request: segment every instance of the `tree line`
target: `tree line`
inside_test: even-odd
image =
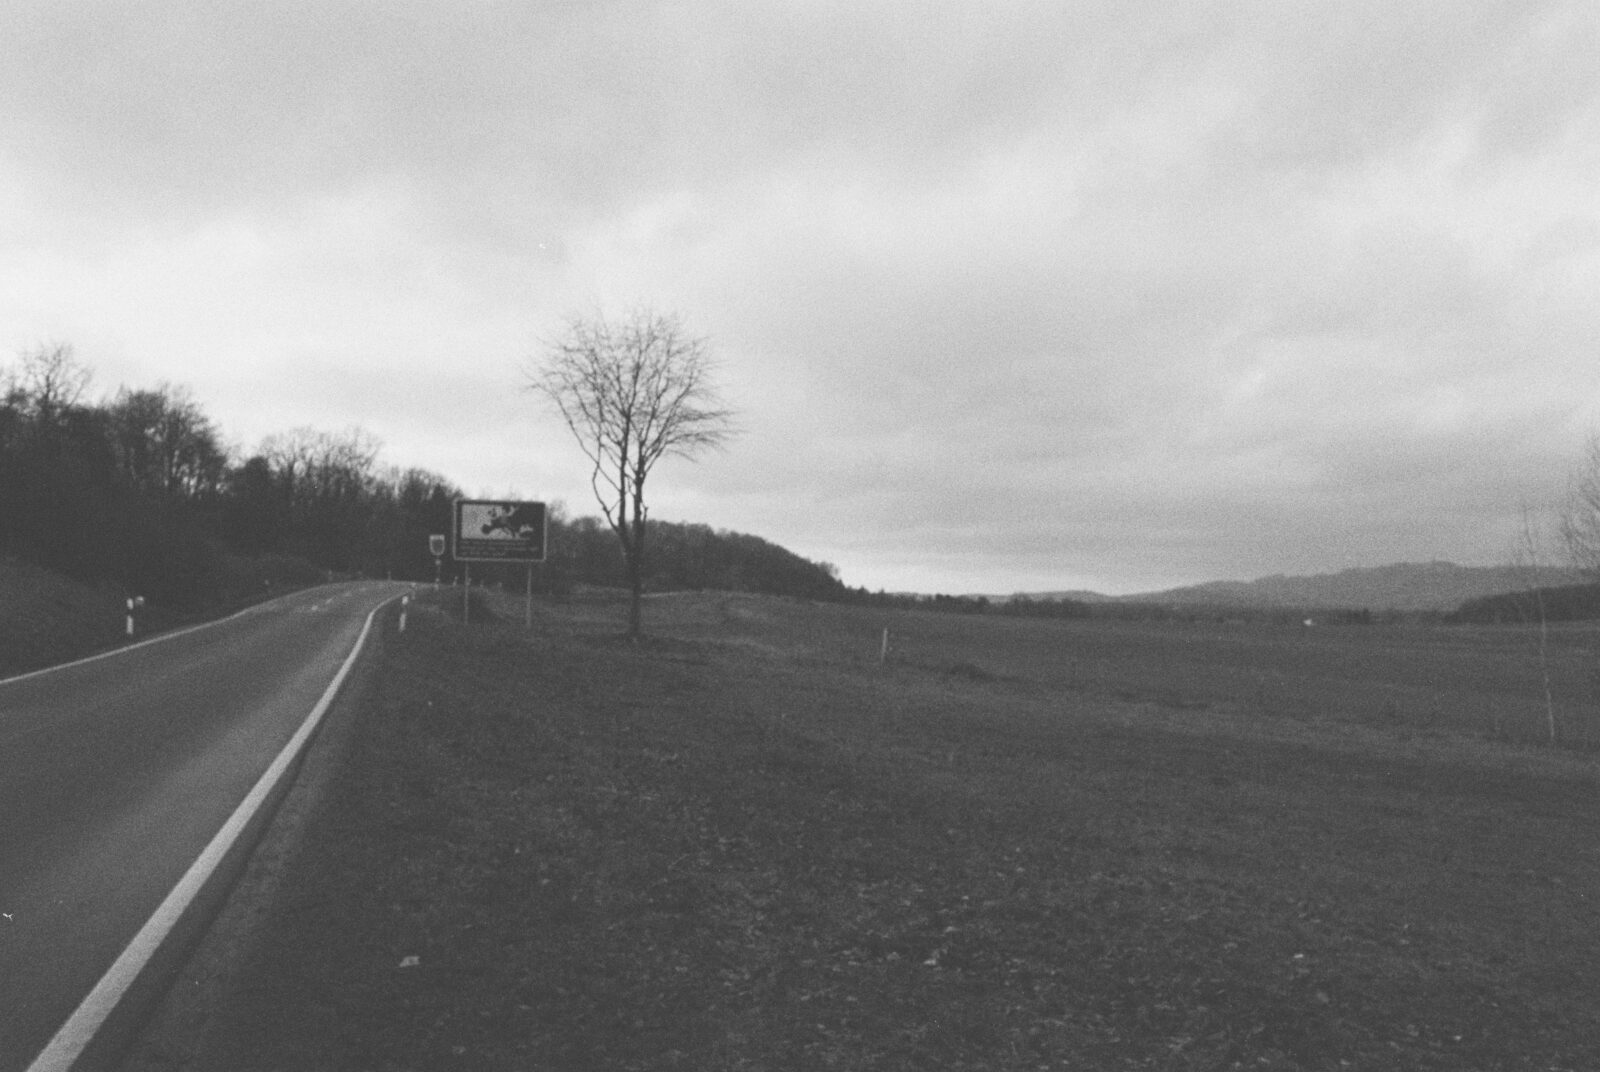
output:
[[[0,380],[0,550],[88,582],[112,585],[174,607],[193,607],[234,599],[265,587],[340,574],[413,575],[428,559],[425,537],[457,491],[445,478],[425,470],[380,465],[376,440],[358,428],[334,433],[305,427],[269,437],[252,453],[229,449],[220,429],[186,388],[165,383],[153,388],[123,388],[99,402],[87,398],[91,374],[66,344],[56,344],[25,352]]]
[[[64,343],[30,349],[0,373],[0,552],[48,567],[91,584],[111,586],[178,609],[193,609],[239,599],[271,587],[349,575],[431,581],[436,573],[427,537],[448,532],[460,488],[437,472],[385,464],[376,437],[358,428],[332,432],[305,427],[270,436],[249,452],[233,448],[188,389],[170,384],[118,391],[100,400],[89,399],[90,371]],[[650,520],[651,553],[644,563],[651,589],[717,588],[830,599],[843,593],[836,571],[753,536]],[[617,585],[627,581],[626,564],[608,525],[592,517],[568,518],[558,503],[551,512],[548,556],[539,583],[558,592],[579,583]],[[472,577],[513,581],[521,569],[474,565]],[[440,576],[449,581],[457,572],[447,558]]]
[[[1524,590],[1475,598],[1465,602],[1445,620],[1461,623],[1486,624],[1586,621],[1600,619],[1600,585],[1580,584],[1551,587],[1530,587]]]
[[[233,448],[187,388],[164,383],[152,388],[122,388],[97,402],[89,398],[90,371],[65,343],[37,347],[0,370],[0,552],[182,610],[237,600],[269,588],[345,575],[432,581],[436,572],[427,537],[448,532],[459,487],[434,471],[385,464],[376,438],[357,427],[333,433],[305,426],[267,437],[251,452]],[[1092,605],[1068,599],[894,594],[844,586],[835,567],[804,558],[761,538],[699,525],[637,518],[644,548],[636,578],[611,520],[568,516],[558,502],[551,511],[547,561],[537,574],[541,588],[560,593],[578,584],[642,586],[651,590],[710,589],[758,592],[895,609],[1050,618],[1148,617],[1175,613],[1164,608],[1122,604]],[[1600,617],[1600,587],[1537,589],[1470,601],[1445,621],[1554,621]],[[1593,445],[1573,484],[1587,495],[1562,513],[1562,534],[1571,560],[1600,576],[1600,445]],[[520,586],[522,567],[477,564],[473,578]],[[441,579],[459,578],[459,569],[446,560]]]

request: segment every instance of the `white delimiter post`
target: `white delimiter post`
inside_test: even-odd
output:
[[[127,611],[126,618],[126,637],[133,638],[135,629],[133,613],[135,604],[133,598],[129,597],[126,602]]]

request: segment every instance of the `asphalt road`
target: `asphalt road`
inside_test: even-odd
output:
[[[170,891],[314,708],[350,652],[371,609],[407,589],[402,585],[372,582],[331,586],[294,594],[205,628],[36,676],[0,683],[0,1072],[26,1069]]]

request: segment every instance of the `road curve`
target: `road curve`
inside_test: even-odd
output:
[[[213,839],[328,690],[374,609],[408,589],[405,585],[366,581],[294,593],[209,626],[47,672],[0,682],[0,1072],[26,1070]]]

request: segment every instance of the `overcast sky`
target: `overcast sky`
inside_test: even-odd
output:
[[[47,340],[72,343],[97,391],[184,384],[240,450],[293,427],[364,428],[383,440],[385,462],[437,470],[470,492],[564,500],[572,514],[596,513],[582,456],[557,418],[521,387],[567,313],[655,306],[712,340],[745,433],[721,454],[660,465],[648,489],[655,516],[753,533],[840,568],[849,585],[955,593],[1087,588],[1111,592],[1404,561],[1505,562],[1524,506],[1554,500],[1600,418],[1600,12],[1592,0],[1350,2],[752,3],[100,3],[10,0],[0,21],[0,360]]]

